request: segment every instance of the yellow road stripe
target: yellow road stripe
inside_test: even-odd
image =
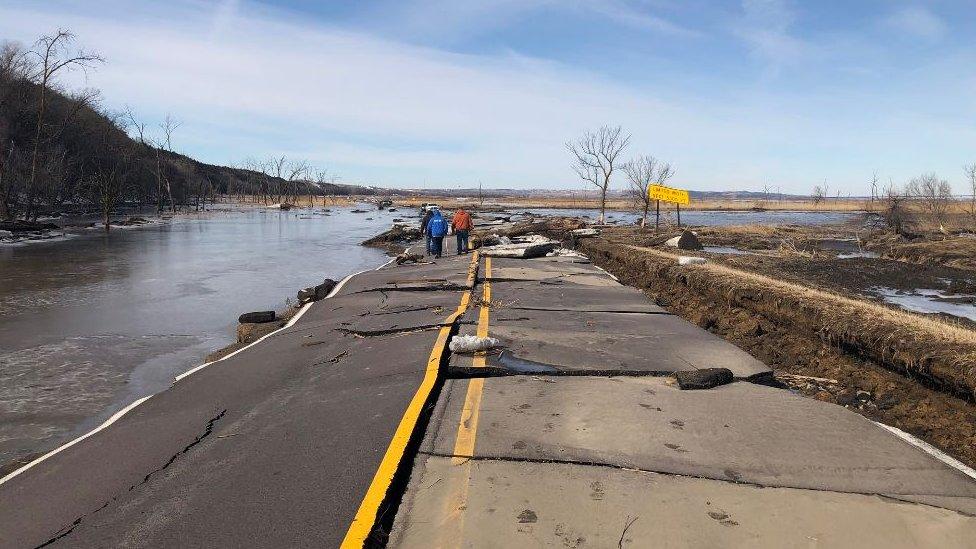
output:
[[[466,460],[465,456],[473,456],[483,385],[483,378],[471,378],[469,382],[457,435],[452,461],[456,465]],[[479,312],[479,320],[477,328],[477,337],[487,337],[488,333],[491,291],[490,284],[487,279],[491,277],[491,257],[485,257],[485,277],[482,300]],[[477,352],[473,359],[473,367],[486,367],[486,352]]]
[[[387,493],[405,452],[406,447],[418,421],[424,405],[427,401],[436,382],[445,347],[451,331],[453,322],[464,313],[470,301],[470,289],[463,293],[457,310],[446,318],[443,326],[440,330],[428,360],[423,381],[408,406],[401,420],[341,545],[343,549],[362,548],[374,525],[378,516],[378,511]],[[468,286],[473,288],[478,262],[478,253],[474,251],[468,273]]]
[[[462,411],[451,464],[462,467],[457,484],[452,494],[447,499],[443,525],[439,547],[453,546],[458,544],[463,540],[464,512],[467,507],[471,470],[470,458],[474,453],[484,382],[484,378],[471,378],[468,382],[468,387]],[[490,283],[487,279],[491,277],[491,257],[485,257],[485,278],[477,331],[479,337],[488,337],[491,292]],[[485,367],[486,352],[478,352],[473,359],[473,367]]]
[[[477,330],[477,336],[483,338],[488,336],[488,331],[489,315],[491,294],[490,283],[487,279],[491,277],[491,257],[485,257],[485,277],[482,304],[479,311],[479,320]],[[472,366],[477,367],[486,367],[486,354],[483,350],[475,353]]]

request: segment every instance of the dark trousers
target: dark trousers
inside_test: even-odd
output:
[[[468,251],[468,242],[469,230],[456,230],[457,248],[457,253],[459,254],[464,253]]]
[[[432,237],[429,233],[425,233],[425,253],[429,256],[432,252]]]
[[[443,242],[444,236],[431,236],[431,253],[436,257],[441,257],[442,253]]]

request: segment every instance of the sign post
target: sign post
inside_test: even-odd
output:
[[[678,225],[680,228],[680,205],[684,204],[686,205],[690,203],[690,196],[687,190],[678,189],[659,185],[649,185],[648,190],[649,198],[656,201],[656,220],[655,227],[658,228],[660,215],[660,202],[662,201],[676,204]]]

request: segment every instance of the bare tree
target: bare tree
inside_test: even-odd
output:
[[[669,163],[661,163],[653,156],[640,155],[632,161],[624,165],[624,169],[630,184],[630,193],[635,205],[642,214],[641,227],[646,226],[646,222],[649,211],[654,201],[650,198],[648,190],[651,185],[664,185],[674,174],[674,170]]]
[[[827,195],[827,191],[825,187],[818,185],[816,185],[813,190],[811,196],[813,200],[815,205],[819,204],[825,199]]]
[[[180,127],[181,123],[170,114],[167,114],[160,126],[162,133],[161,141],[156,145],[157,157],[157,165],[163,184],[165,187],[172,212],[176,213],[176,205],[173,199],[171,182],[165,172],[161,168],[161,153],[160,149],[168,153],[173,153],[172,142],[173,133]],[[158,206],[159,211],[162,211],[161,202]]]
[[[132,148],[127,142],[119,140],[115,132],[121,129],[121,118],[107,114],[110,124],[100,129],[94,137],[98,140],[100,152],[91,159],[92,169],[86,185],[92,201],[98,205],[101,211],[105,231],[110,231],[110,216],[118,204],[123,200],[129,184],[132,164]]]
[[[904,234],[905,229],[908,219],[908,213],[905,207],[906,195],[898,190],[894,184],[889,181],[889,185],[885,188],[883,197],[884,203],[884,207],[882,212],[883,218],[887,226],[896,234],[900,235]]]
[[[605,218],[606,199],[607,193],[618,156],[629,143],[631,135],[623,136],[621,126],[614,127],[604,126],[595,132],[586,131],[576,142],[567,142],[566,147],[574,156],[574,160],[571,166],[578,176],[585,181],[601,189],[601,201],[599,223],[603,223]]]
[[[878,193],[878,179],[877,172],[874,172],[872,177],[871,186],[871,203],[873,204],[876,199],[879,198]]]
[[[178,121],[168,113],[159,127],[162,135],[158,141],[147,136],[145,123],[138,120],[131,108],[126,107],[120,118],[120,126],[136,139],[145,150],[152,153],[155,160],[155,166],[154,175],[156,183],[156,190],[157,212],[161,213],[163,209],[163,191],[165,187],[171,210],[175,212],[175,203],[173,199],[171,183],[163,168],[163,152],[172,152],[172,142],[173,134],[180,125]]]
[[[928,173],[912,179],[907,186],[906,194],[919,202],[925,212],[935,220],[941,223],[945,221],[945,216],[952,199],[952,190],[947,180],[941,179],[934,173]]]
[[[969,213],[975,228],[976,226],[976,163],[973,163],[964,167],[964,172],[965,172],[969,189],[970,198]]]
[[[30,53],[37,58],[36,71],[30,76],[39,86],[39,98],[34,142],[31,158],[31,167],[27,187],[27,198],[29,215],[36,217],[33,207],[34,196],[36,192],[36,180],[38,168],[38,156],[41,147],[49,87],[55,83],[55,78],[61,71],[76,68],[86,69],[104,61],[100,56],[80,49],[76,50],[71,47],[75,37],[70,31],[59,29],[55,34],[43,36],[37,41],[34,48]]]

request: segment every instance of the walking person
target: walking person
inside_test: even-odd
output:
[[[432,215],[426,226],[426,230],[430,237],[430,251],[436,258],[440,258],[442,254],[443,240],[448,231],[448,224],[441,214],[439,210],[434,210]]]
[[[473,223],[470,214],[461,208],[459,208],[452,217],[451,225],[455,233],[457,242],[457,254],[460,255],[469,251],[469,231],[473,229]]]
[[[431,247],[431,236],[427,228],[428,223],[431,218],[435,208],[426,208],[420,226],[421,231],[425,238],[425,255],[429,256],[432,252]]]

